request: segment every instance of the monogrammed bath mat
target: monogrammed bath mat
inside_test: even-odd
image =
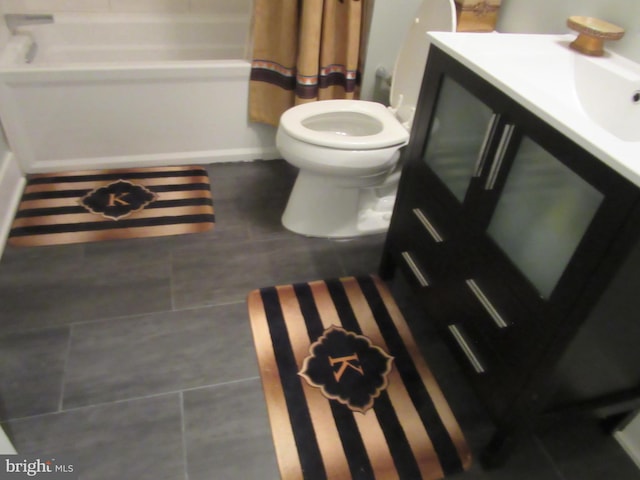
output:
[[[9,243],[18,246],[31,246],[91,242],[105,240],[195,233],[210,230],[214,225],[214,213],[209,179],[205,168],[188,166],[94,171],[68,172],[61,174],[43,174],[30,176],[9,235]]]
[[[405,321],[390,293],[378,277],[346,278],[264,288],[252,291],[248,297],[249,313],[278,462],[283,479],[378,479],[433,480],[467,469],[471,461],[470,452],[457,422],[429,368],[421,356]]]

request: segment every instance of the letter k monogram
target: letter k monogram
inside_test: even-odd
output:
[[[109,199],[108,206],[110,207],[114,207],[116,203],[120,204],[121,205],[128,205],[130,204],[121,198],[124,196],[128,194],[126,193],[117,194],[113,193],[109,193]]]
[[[332,367],[337,364],[341,364],[338,370],[333,372],[335,379],[339,382],[346,370],[350,368],[356,371],[361,375],[364,375],[364,372],[361,366],[355,365],[349,362],[354,361],[359,362],[359,358],[355,352],[353,355],[334,358],[329,356],[329,362]]]

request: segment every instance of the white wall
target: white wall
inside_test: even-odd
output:
[[[626,28],[625,38],[617,42],[608,42],[605,46],[640,63],[640,0],[503,0],[497,27],[497,31],[520,33],[571,33],[566,24],[566,18],[572,15],[594,16]],[[375,82],[375,71],[380,65],[392,71],[394,61],[408,26],[422,0],[374,0],[374,5],[370,36],[361,93],[361,98],[380,100],[374,92]]]
[[[397,54],[404,39],[405,34],[422,0],[373,0],[374,4],[365,64],[365,68],[361,88],[361,99],[383,101],[387,99],[378,98],[380,92],[376,91],[375,80],[375,72],[378,67],[384,67],[391,75]]]
[[[566,27],[566,19],[573,15],[592,16],[615,24],[625,28],[626,32],[624,37],[619,42],[606,42],[605,47],[640,63],[640,1],[635,0],[503,0],[497,30],[504,32],[568,33],[572,31]]]

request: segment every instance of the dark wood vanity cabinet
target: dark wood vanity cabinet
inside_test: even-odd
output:
[[[410,142],[403,154],[403,173],[379,273],[389,279],[399,267],[414,287],[427,322],[434,322],[460,362],[503,436],[527,429],[538,414],[546,410],[579,403],[607,404],[610,399],[633,397],[640,382],[640,361],[625,368],[631,372],[616,384],[606,385],[608,374],[603,374],[598,386],[585,387],[594,367],[589,351],[600,336],[597,329],[627,329],[631,323],[636,342],[640,342],[640,327],[633,312],[600,313],[600,320],[593,318],[634,248],[640,226],[637,187],[514,100],[451,57],[432,46]],[[612,368],[640,359],[634,352],[615,359],[614,346],[608,344],[607,360]],[[614,293],[617,302],[624,301],[624,294]],[[627,276],[639,277],[633,270]]]

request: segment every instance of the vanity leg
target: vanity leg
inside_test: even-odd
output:
[[[381,262],[378,271],[380,278],[386,281],[390,280],[394,277],[396,266],[391,254],[386,250],[382,252]]]
[[[504,465],[515,448],[517,441],[514,435],[502,430],[497,430],[482,451],[479,459],[482,466],[485,470],[490,470],[498,468]]]

